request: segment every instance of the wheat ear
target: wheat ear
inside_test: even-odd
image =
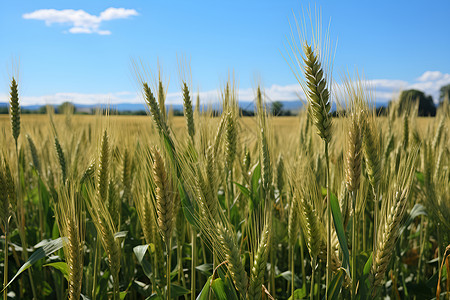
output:
[[[4,177],[6,190],[5,190],[8,196],[9,200],[9,202],[13,210],[16,210],[17,202],[17,198],[16,187],[11,171],[8,161],[4,157]]]
[[[64,250],[69,273],[69,284],[68,293],[69,299],[74,300],[80,298],[83,274],[83,262],[84,224],[83,216],[76,192],[63,190],[59,193],[59,197],[57,215],[57,219],[60,230],[67,239],[64,245]]]
[[[164,87],[162,83],[161,78],[159,78],[158,83],[158,100],[161,117],[161,118],[164,123],[167,122],[167,118],[165,104],[165,94]]]
[[[376,297],[377,287],[380,286],[393,253],[395,253],[394,249],[396,241],[400,234],[399,227],[405,213],[406,204],[409,197],[414,171],[414,167],[418,151],[418,147],[416,147],[403,163],[399,173],[397,185],[392,189],[391,198],[386,200],[388,204],[387,203],[386,215],[382,229],[378,234],[379,236],[377,249],[374,255],[372,270],[373,274],[373,291],[372,296]]]
[[[158,220],[158,225],[162,236],[165,242],[168,243],[172,233],[174,225],[174,203],[173,198],[171,192],[171,186],[166,171],[164,162],[158,149],[154,148],[152,154],[154,160],[153,167],[153,178],[156,188],[155,192],[156,196],[156,205]]]
[[[32,139],[29,135],[26,135],[27,140],[29,144],[31,154],[34,168],[35,168],[39,175],[41,172],[41,167],[40,162],[37,151],[36,147]]]
[[[271,161],[268,143],[267,138],[267,131],[265,119],[266,117],[266,113],[263,101],[261,89],[258,86],[257,93],[257,105],[259,120],[258,124],[260,133],[259,136],[259,142],[261,173],[262,184],[264,195],[264,200],[267,201],[270,197],[271,193],[272,181],[272,170]]]
[[[12,134],[14,139],[17,147],[17,141],[20,134],[20,108],[19,104],[18,85],[14,77],[13,77],[11,82],[10,91],[10,111],[9,109],[11,122]]]
[[[374,197],[374,232],[373,251],[376,252],[377,243],[378,221],[378,215],[379,205],[378,196],[379,198],[378,192],[381,179],[381,168],[380,155],[378,147],[379,143],[378,138],[377,128],[375,124],[375,120],[369,117],[366,121],[364,126],[363,139],[363,150],[365,158],[367,174],[368,174],[370,184],[371,184]]]
[[[194,117],[193,112],[192,99],[191,99],[188,86],[186,82],[183,82],[183,86],[182,91],[183,89],[183,95],[184,113],[186,118],[188,133],[192,140],[194,138],[195,132]]]
[[[147,83],[143,83],[144,96],[155,124],[159,132],[160,133],[164,132],[164,133],[168,134],[168,132],[166,124],[163,120],[162,118],[160,109],[156,99],[155,98],[152,92]]]
[[[332,123],[330,111],[331,111],[331,104],[329,100],[330,95],[327,86],[325,75],[318,57],[306,41],[303,47],[304,57],[303,59],[305,64],[304,69],[305,79],[306,77],[307,94],[311,110],[311,115],[313,122],[317,129],[320,137],[324,140],[328,142],[331,140],[331,129]]]
[[[109,212],[104,203],[108,200],[109,180],[110,148],[108,135],[105,129],[102,139],[100,149],[100,154],[97,171],[97,188],[96,195],[92,198],[92,203],[88,203],[91,215],[94,219],[94,223],[98,232],[100,233],[102,244],[107,254],[109,265],[113,279],[114,299],[118,299],[119,295],[119,282],[120,260],[120,246],[119,241],[114,237],[115,228]]]
[[[225,253],[225,258],[227,262],[229,272],[236,288],[243,298],[246,298],[247,284],[248,283],[247,274],[242,263],[239,250],[233,232],[220,223],[217,224],[218,238],[220,243],[223,249],[223,253]]]
[[[362,143],[362,138],[361,134],[359,116],[353,114],[350,116],[351,120],[350,127],[348,133],[348,149],[346,152],[346,186],[349,191],[354,192],[358,189],[360,181],[361,169]]]
[[[248,289],[248,298],[255,300],[262,299],[262,288],[264,276],[265,271],[270,248],[271,230],[272,222],[269,217],[265,223],[258,246],[256,253],[253,259],[253,265],[251,271],[249,288]]]
[[[331,240],[331,208],[330,199],[331,195],[330,188],[329,161],[328,148],[331,137],[331,130],[332,126],[330,94],[327,85],[326,76],[319,60],[319,58],[311,47],[306,41],[303,47],[304,56],[303,60],[305,64],[304,67],[304,71],[306,82],[305,94],[307,94],[309,103],[310,110],[313,122],[316,126],[318,135],[324,140],[325,148],[326,171],[327,189],[327,267],[326,282],[327,292],[332,273]]]
[[[131,189],[132,181],[131,183],[132,178],[131,173],[131,167],[132,165],[130,156],[127,149],[126,149],[123,155],[123,161],[122,180],[123,188],[122,201],[125,202],[130,203],[131,201],[131,195],[132,197]]]
[[[62,174],[62,178],[64,184],[65,183],[67,178],[67,168],[65,156],[58,138],[59,137],[55,136],[54,141],[56,151],[60,166]]]

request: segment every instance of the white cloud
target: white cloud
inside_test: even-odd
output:
[[[443,73],[439,71],[426,71],[412,82],[409,82],[401,80],[377,79],[373,80],[368,80],[367,83],[375,90],[374,96],[377,103],[385,103],[389,101],[403,90],[412,89],[416,89],[422,91],[427,95],[431,95],[435,103],[438,103],[439,99],[439,91],[441,87],[450,83],[450,73]]]
[[[439,79],[443,77],[444,73],[443,75],[440,71],[427,71],[418,78],[416,79],[419,81],[434,81]]]
[[[72,26],[68,32],[75,34],[90,34],[94,33],[102,35],[108,35],[112,32],[99,29],[102,22],[118,19],[123,19],[138,15],[137,11],[133,9],[117,8],[110,7],[105,10],[98,16],[90,14],[83,10],[79,10],[67,9],[63,10],[49,9],[42,9],[29,13],[23,14],[23,19],[39,20],[44,21],[47,26],[50,26],[55,23],[60,24],[65,24]]]
[[[105,21],[110,20],[127,18],[131,16],[136,16],[138,15],[137,11],[133,9],[117,8],[109,7],[111,8],[108,8],[104,11],[100,13],[100,19]]]

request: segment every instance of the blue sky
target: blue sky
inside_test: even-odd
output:
[[[377,100],[385,101],[401,89],[418,88],[437,98],[439,86],[450,83],[450,45],[448,16],[450,1],[277,1],[19,1],[1,1],[0,6],[0,102],[6,102],[13,61],[19,60],[20,86],[23,104],[59,103],[63,101],[82,103],[108,102],[112,103],[141,101],[131,65],[131,59],[140,59],[155,73],[159,62],[166,82],[170,80],[168,102],[181,103],[179,95],[180,80],[178,73],[180,57],[185,57],[190,63],[193,91],[200,90],[202,99],[213,102],[217,95],[217,89],[223,85],[230,72],[234,72],[241,100],[252,100],[254,84],[261,82],[271,100],[295,100],[299,86],[284,58],[286,39],[290,34],[289,20],[293,21],[293,12],[298,16],[302,16],[302,9],[320,7],[325,25],[331,19],[331,38],[338,42],[335,50],[334,73],[336,80],[347,70],[358,68],[375,87]]]

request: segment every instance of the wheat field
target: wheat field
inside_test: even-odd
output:
[[[148,107],[148,116],[115,116],[100,110],[93,116],[76,115],[69,111],[56,115],[49,106],[46,115],[20,115],[20,87],[11,79],[9,116],[0,117],[1,138],[0,215],[2,239],[3,299],[349,299],[448,299],[450,286],[450,176],[449,107],[446,103],[439,108],[436,118],[418,118],[418,102],[401,111],[395,100],[386,117],[377,116],[364,81],[347,79],[339,97],[345,99],[346,109],[333,118],[331,111],[333,94],[316,48],[305,43],[301,69],[305,78],[300,82],[308,98],[308,106],[296,117],[272,117],[262,87],[255,89],[256,117],[241,117],[235,86],[229,81],[221,93],[221,113],[214,118],[211,110],[200,111],[193,103],[192,88],[184,81],[182,85],[184,117],[175,117],[165,106],[165,86],[159,81],[153,91],[144,79],[140,82],[143,98]]]

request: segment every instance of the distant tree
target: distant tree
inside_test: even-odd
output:
[[[440,90],[439,102],[442,103],[443,103],[444,100],[450,101],[450,84],[448,84],[446,85],[441,87]]]
[[[9,112],[8,107],[6,106],[0,106],[0,114],[8,114]]]
[[[240,108],[240,114],[243,116],[253,116],[255,115],[253,111]]]
[[[37,111],[38,114],[46,114],[47,111],[46,106],[42,105],[42,107],[41,105]]]
[[[69,113],[75,113],[76,109],[74,105],[70,102],[63,102],[62,104],[57,107],[57,113],[62,113],[60,114]]]
[[[406,90],[401,92],[400,96],[398,108],[400,113],[412,107],[412,105],[419,101],[418,114],[420,116],[436,116],[436,107],[431,96],[427,96],[421,91],[412,89],[410,90]]]
[[[283,111],[283,104],[279,101],[274,101],[271,106],[272,115],[275,116],[281,116]]]

